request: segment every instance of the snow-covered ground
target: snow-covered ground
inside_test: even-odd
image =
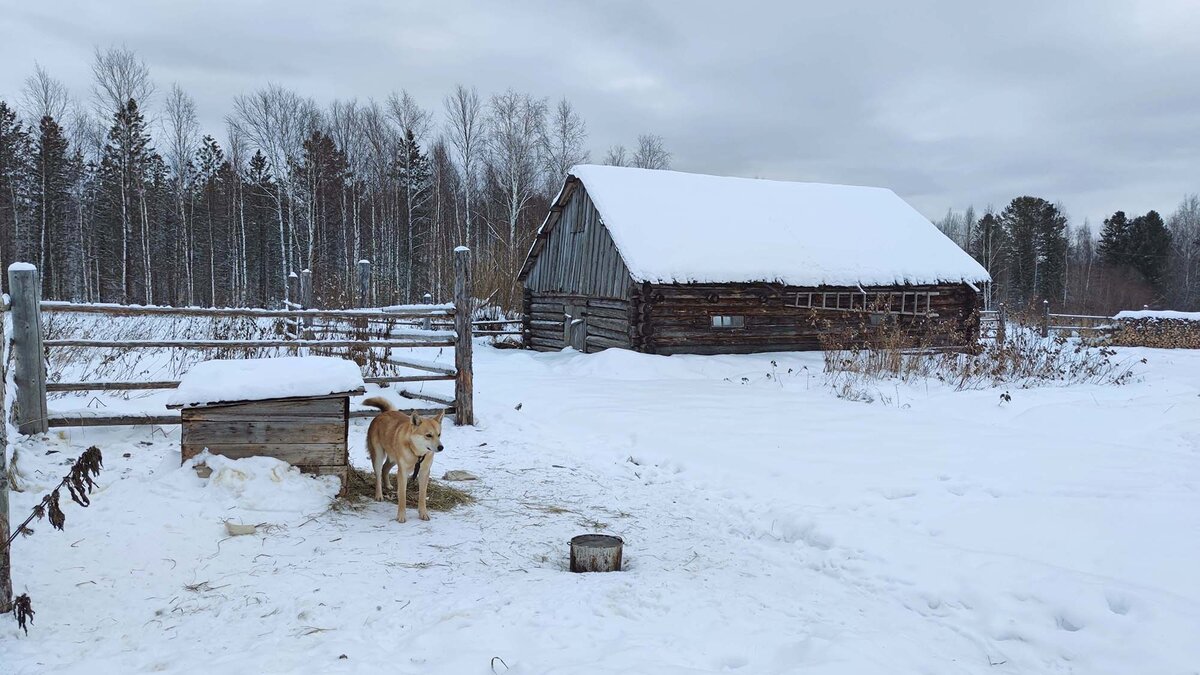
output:
[[[475,505],[400,525],[386,503],[355,511],[325,511],[328,486],[260,461],[205,481],[179,466],[178,430],[90,429],[17,444],[24,492],[13,495],[13,513],[24,513],[87,444],[102,447],[107,465],[90,509],[69,505],[64,533],[42,526],[14,545],[15,590],[29,592],[39,613],[27,637],[0,618],[0,670],[6,673],[624,673],[1194,673],[1200,661],[1200,351],[1121,349],[1121,359],[1149,359],[1132,385],[1039,388],[956,392],[933,384],[882,386],[873,405],[839,400],[824,386],[819,354],[698,357],[504,351],[476,347],[477,428],[447,427],[433,473],[462,468],[479,475]],[[627,572],[576,576],[565,571],[568,538],[592,530],[625,537]],[[262,536],[225,537],[225,520],[271,524]],[[352,427],[352,461],[365,466],[362,419]],[[120,402],[163,412],[159,395]]]

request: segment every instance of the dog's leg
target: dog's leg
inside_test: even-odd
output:
[[[432,453],[427,453],[424,457],[419,471],[418,480],[418,512],[420,520],[426,521],[430,520],[426,504],[427,489],[429,480],[429,475],[432,462]]]
[[[373,463],[373,467],[376,479],[376,485],[375,498],[378,502],[383,500],[383,493],[382,489],[383,481],[383,475],[386,470],[385,465],[386,454],[381,458],[379,453],[369,446],[368,449]]]
[[[388,456],[385,455],[383,470],[384,485],[387,489],[391,490],[393,481],[392,479],[391,472],[395,465]]]
[[[405,473],[403,465],[399,463],[398,467],[399,471],[397,477],[396,483],[397,487],[397,521],[401,523],[406,522],[406,492],[407,482],[405,479]]]

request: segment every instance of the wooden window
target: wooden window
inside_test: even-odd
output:
[[[721,329],[744,328],[744,316],[736,315],[713,315],[711,318],[711,327]]]

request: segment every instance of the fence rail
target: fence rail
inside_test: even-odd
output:
[[[179,424],[178,414],[115,414],[84,412],[51,415],[47,411],[47,393],[65,392],[173,389],[180,383],[176,380],[47,382],[45,359],[46,350],[67,348],[140,350],[147,349],[347,349],[346,356],[361,356],[373,349],[383,350],[383,357],[374,360],[419,373],[363,377],[366,382],[376,384],[455,381],[454,398],[401,390],[402,397],[433,402],[455,416],[456,425],[474,424],[471,349],[474,324],[470,319],[472,303],[469,249],[461,248],[454,252],[456,276],[454,303],[335,310],[311,309],[312,279],[307,269],[288,280],[299,303],[285,301],[285,309],[178,307],[40,301],[40,279],[33,265],[13,265],[9,271],[14,331],[13,352],[16,368],[17,399],[14,416],[21,434],[43,433],[52,427]],[[41,316],[51,313],[80,313],[116,317],[136,317],[285,319],[285,337],[280,339],[186,339],[112,340],[72,338],[45,339]],[[390,350],[417,347],[454,347],[455,367],[393,356]],[[369,262],[359,261],[360,302],[365,303],[369,296]],[[314,319],[350,321],[351,325],[313,326]],[[352,411],[352,418],[378,414],[375,410]],[[390,324],[380,331],[368,328],[373,321]],[[318,338],[314,329],[320,329],[327,338]],[[406,321],[418,324],[396,327]]]
[[[1104,332],[1111,327],[1113,319],[1107,316],[1051,313],[1049,302],[1044,299],[1038,321],[1038,329],[1042,337],[1048,337],[1052,334],[1061,333]],[[992,337],[1000,344],[1005,343],[1008,320],[1008,314],[1004,303],[1000,303],[997,310],[980,311],[980,325],[981,337]]]

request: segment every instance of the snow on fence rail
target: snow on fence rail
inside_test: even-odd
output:
[[[311,300],[311,274],[304,270],[296,283],[300,304],[287,302],[284,309],[177,307],[40,301],[40,280],[35,266],[15,263],[9,269],[17,399],[14,416],[21,434],[44,433],[49,427],[179,423],[179,415],[117,415],[74,413],[69,416],[51,416],[47,411],[47,394],[56,392],[172,389],[179,380],[47,382],[45,350],[69,348],[138,350],[143,349],[180,349],[347,348],[360,354],[383,348],[385,356],[377,360],[397,367],[415,369],[421,374],[364,377],[365,382],[381,384],[454,380],[454,398],[401,390],[401,396],[436,403],[454,414],[457,424],[473,425],[471,286],[468,249],[455,250],[455,302],[341,310],[306,309]],[[111,340],[74,338],[45,338],[42,315],[56,312],[94,314],[110,317],[135,317],[282,318],[288,326],[285,339],[189,339]],[[392,356],[391,348],[454,347],[455,368]],[[316,339],[312,320],[317,318],[349,321],[357,325],[330,329],[354,336],[348,339]],[[391,325],[375,336],[365,327],[372,321],[394,324],[396,319],[423,320],[423,327],[394,329]],[[368,296],[369,262],[359,261],[360,301],[365,302]],[[451,330],[432,327],[433,319],[452,319]],[[352,411],[351,417],[365,417],[378,411]]]

